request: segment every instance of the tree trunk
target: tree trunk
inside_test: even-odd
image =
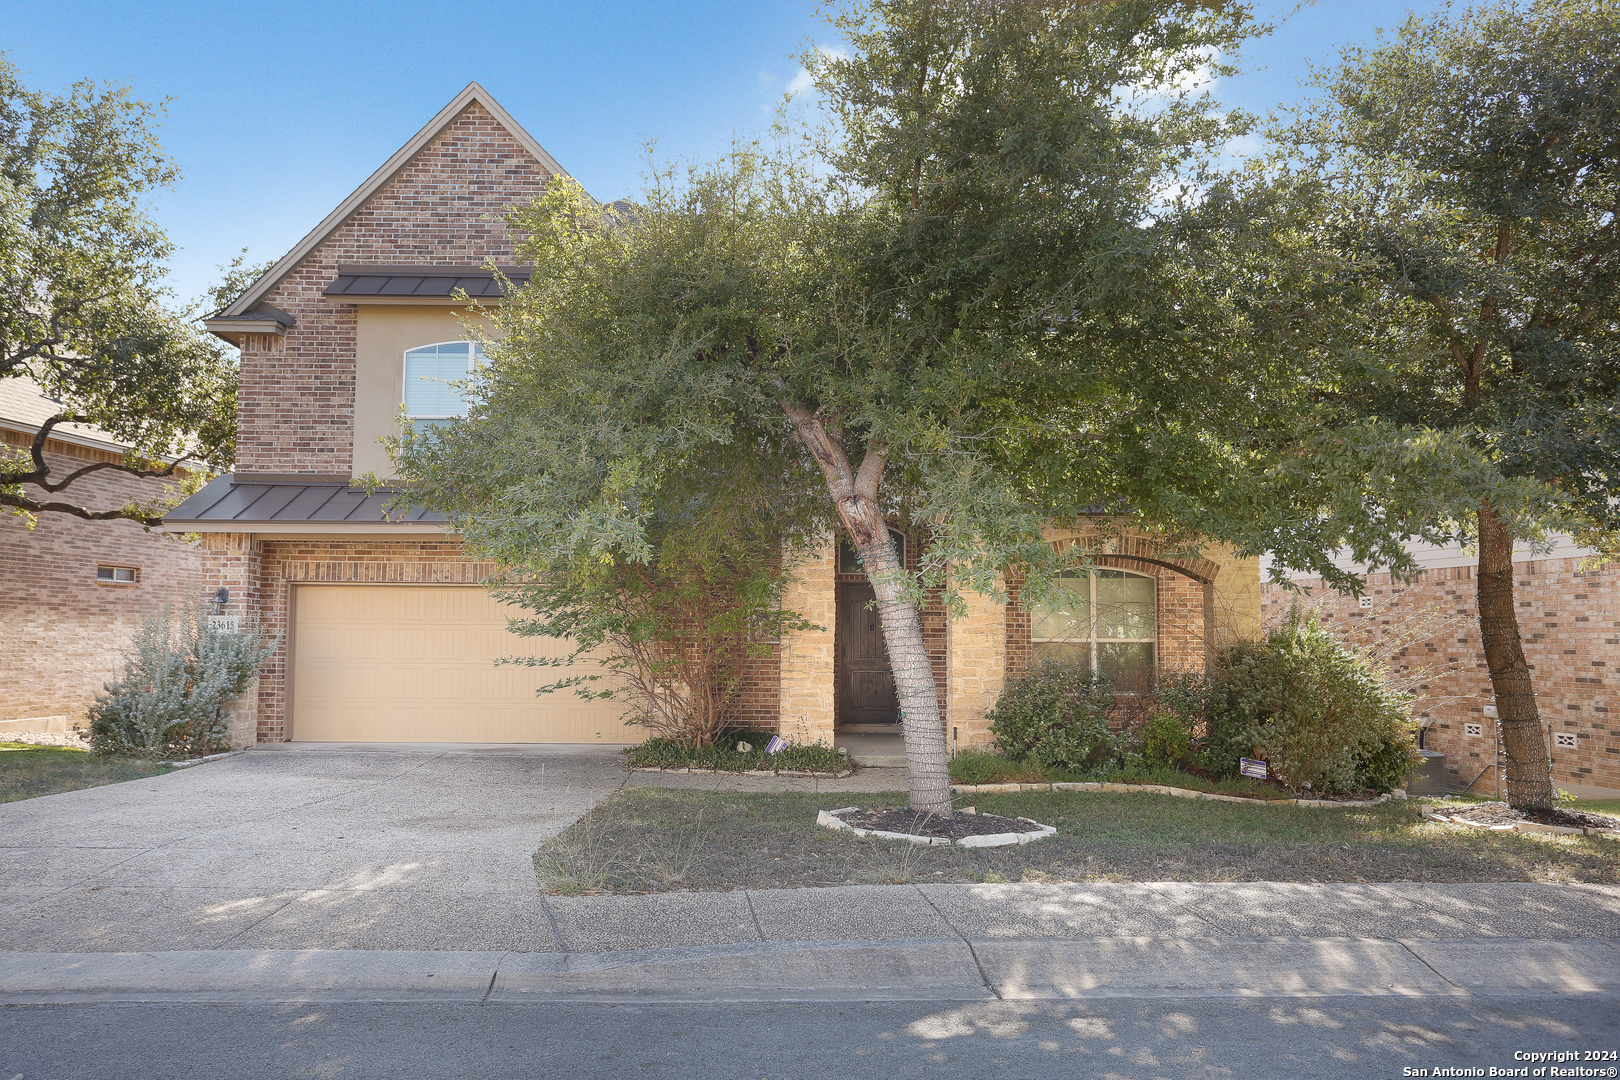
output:
[[[1497,723],[1507,758],[1506,794],[1508,803],[1516,809],[1550,808],[1554,802],[1548,755],[1529,670],[1523,650],[1514,599],[1512,552],[1512,538],[1487,499],[1479,509],[1479,557],[1477,591],[1481,635],[1498,713]]]
[[[824,474],[839,517],[850,536],[875,592],[882,631],[902,713],[907,762],[910,808],[948,818],[952,814],[948,752],[932,666],[922,634],[918,606],[903,597],[904,569],[897,559],[878,500],[878,487],[886,462],[886,450],[879,444],[870,444],[857,472],[852,467],[841,443],[827,431],[821,419],[796,403],[782,402],[783,409],[793,421],[799,437]]]

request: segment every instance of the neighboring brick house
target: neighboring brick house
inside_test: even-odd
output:
[[[262,673],[252,708],[258,741],[634,742],[642,735],[610,704],[584,702],[567,692],[536,698],[532,670],[491,664],[493,658],[547,645],[505,633],[507,613],[478,586],[493,567],[469,561],[436,515],[419,512],[385,521],[386,496],[354,489],[353,477],[389,470],[380,439],[396,433],[401,405],[415,424],[454,414],[460,406],[434,379],[457,377],[473,360],[455,291],[498,303],[490,262],[523,281],[502,214],[536,195],[562,168],[481,89],[473,83],[208,327],[242,349],[237,472],[216,481],[169,516],[168,528],[201,534],[208,588],[228,587],[231,613],[257,618],[282,637],[282,648]],[[1257,563],[1212,552],[1180,561],[1144,536],[1112,535],[1100,518],[1093,543],[1108,571],[1068,582],[1076,598],[1067,611],[1036,613],[970,596],[968,617],[951,620],[936,603],[923,613],[949,727],[960,745],[985,741],[984,714],[1006,679],[1042,650],[1068,649],[1109,667],[1200,666],[1222,637],[1255,633],[1259,623]],[[846,730],[896,731],[892,686],[874,622],[862,605],[863,578],[829,545],[797,570],[786,600],[823,630],[792,634],[751,671],[744,697],[747,718],[801,740],[830,740]]]
[[[1610,668],[1620,668],[1620,565],[1582,568],[1588,553],[1565,540],[1545,554],[1523,549],[1515,551],[1515,594],[1522,637],[1547,738],[1555,783],[1578,796],[1620,798],[1620,706]],[[1392,581],[1388,573],[1368,575],[1365,601],[1320,589],[1320,580],[1301,579],[1295,583],[1314,588],[1325,623],[1349,641],[1370,643],[1416,625],[1389,661],[1394,668],[1434,672],[1415,687],[1426,749],[1445,753],[1450,786],[1490,795],[1498,789],[1495,708],[1479,634],[1474,556],[1459,549],[1413,546],[1422,571],[1410,584]],[[1268,625],[1286,616],[1295,594],[1268,582],[1261,591]]]
[[[31,530],[23,517],[0,509],[0,623],[5,629],[6,648],[0,654],[0,731],[61,731],[86,724],[86,711],[105,682],[116,675],[143,609],[178,597],[179,590],[201,579],[202,561],[197,545],[126,520],[89,521],[63,513],[42,513]],[[0,380],[0,433],[8,449],[26,451],[43,424],[60,409],[29,378],[15,377]],[[98,461],[121,462],[125,448],[105,433],[80,425],[57,425],[43,448],[54,478]],[[144,502],[162,494],[173,482],[102,469],[72,484],[69,497],[92,509],[115,509],[133,498]]]

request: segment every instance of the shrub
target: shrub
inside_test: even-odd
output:
[[[1226,653],[1215,676],[1208,708],[1208,732],[1200,753],[1204,766],[1220,776],[1237,774],[1240,756],[1267,760],[1271,775],[1290,788],[1330,793],[1361,789],[1387,791],[1400,784],[1417,762],[1411,721],[1404,698],[1389,687],[1374,668],[1324,630],[1316,619],[1295,617],[1259,642],[1241,645]]]
[[[1205,732],[1210,685],[1208,679],[1200,672],[1171,672],[1161,674],[1145,699],[1148,716],[1140,737],[1142,759],[1150,766],[1181,767],[1190,763],[1194,740]]]
[[[1099,678],[1073,665],[1049,659],[1011,682],[1003,691],[987,718],[1001,752],[1013,760],[1032,760],[1047,768],[1078,769],[1104,758],[1110,750],[1106,711],[1110,698]]]
[[[849,760],[832,747],[816,744],[790,744],[775,754],[766,754],[766,748],[774,732],[756,729],[735,729],[721,733],[706,745],[694,747],[674,738],[654,737],[622,751],[629,767],[708,768],[728,771],[777,770],[840,772],[850,768]]]
[[[158,759],[198,756],[227,749],[228,705],[244,691],[277,644],[254,626],[239,633],[216,630],[207,625],[204,600],[199,596],[183,604],[178,619],[171,605],[146,610],[126,658],[121,678],[106,685],[89,710],[91,743],[95,752]]]

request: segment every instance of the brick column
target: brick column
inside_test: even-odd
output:
[[[797,613],[822,629],[784,633],[781,643],[780,666],[779,730],[789,742],[833,745],[835,724],[834,633],[836,618],[836,546],[830,541],[793,570],[793,577],[783,591],[783,608]]]
[[[230,591],[230,601],[217,613],[241,617],[244,624],[264,621],[261,601],[262,581],[262,544],[250,533],[202,533],[203,574],[201,586],[210,597],[221,585]],[[254,680],[232,706],[228,737],[232,749],[246,748],[260,741],[281,741],[264,739],[258,729],[261,677]],[[285,639],[275,655],[266,664],[262,674],[277,678],[285,660]],[[274,626],[265,625],[273,633],[278,631]]]
[[[968,610],[965,616],[948,620],[946,677],[948,706],[947,739],[951,749],[985,748],[991,740],[986,714],[994,705],[1005,684],[1007,664],[1007,606],[981,593],[963,592],[962,598]]]

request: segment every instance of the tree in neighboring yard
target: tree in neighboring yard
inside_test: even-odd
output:
[[[1305,318],[1320,387],[1321,447],[1331,454],[1334,439],[1351,448],[1337,464],[1322,463],[1318,478],[1342,467],[1341,510],[1371,532],[1477,542],[1479,620],[1507,761],[1507,797],[1516,808],[1548,807],[1553,799],[1548,754],[1521,639],[1513,591],[1513,543],[1567,528],[1612,556],[1620,517],[1620,220],[1620,9],[1599,0],[1550,0],[1410,19],[1393,38],[1372,49],[1353,49],[1319,79],[1325,93],[1278,133],[1284,150],[1259,185],[1276,223],[1294,230],[1295,302]],[[1450,468],[1414,468],[1412,462],[1440,446],[1453,458]],[[1388,455],[1356,454],[1376,442]],[[1347,536],[1324,525],[1324,541]]]
[[[92,520],[129,519],[151,525],[160,522],[165,503],[129,503],[117,509],[91,509],[73,486],[90,475],[112,470],[137,477],[174,477],[177,467],[195,471],[228,467],[234,456],[236,371],[231,352],[197,327],[194,313],[175,307],[161,281],[173,245],[142,209],[146,195],[173,182],[178,172],[157,146],[155,107],[130,99],[125,88],[83,82],[58,97],[26,89],[12,65],[0,57],[0,378],[30,378],[61,407],[41,427],[29,448],[0,450],[0,504],[27,516],[54,511]],[[131,448],[122,462],[95,462],[53,479],[43,448],[54,429],[63,424],[91,424]]]
[[[1215,56],[1254,32],[1244,6],[1171,2],[1032,4],[873,2],[838,19],[854,55],[814,52],[805,59],[834,119],[820,162],[743,152],[649,191],[644,204],[621,219],[560,179],[512,220],[533,275],[492,317],[504,334],[472,382],[471,414],[429,438],[405,438],[398,462],[413,497],[448,508],[478,548],[521,567],[558,558],[647,561],[669,477],[710,479],[686,490],[699,513],[733,481],[781,493],[772,530],[808,540],[830,525],[847,534],[872,582],[901,707],[914,809],[950,814],[946,741],[918,611],[927,590],[995,592],[1003,569],[1021,566],[1035,590],[1076,558],[1047,544],[1044,526],[1104,499],[1130,498],[1180,483],[1192,502],[1219,477],[1189,463],[1208,452],[1205,441],[1174,426],[1166,409],[1197,415],[1209,394],[1187,392],[1175,359],[1188,304],[1171,298],[1165,277],[1180,207],[1162,196],[1178,168],[1243,127],[1218,113],[1194,84]],[[926,529],[929,544],[917,574],[900,567],[886,525],[894,517]],[[1154,392],[1122,405],[1132,391],[1131,364],[1157,374]],[[1110,414],[1129,418],[1102,433]]]

